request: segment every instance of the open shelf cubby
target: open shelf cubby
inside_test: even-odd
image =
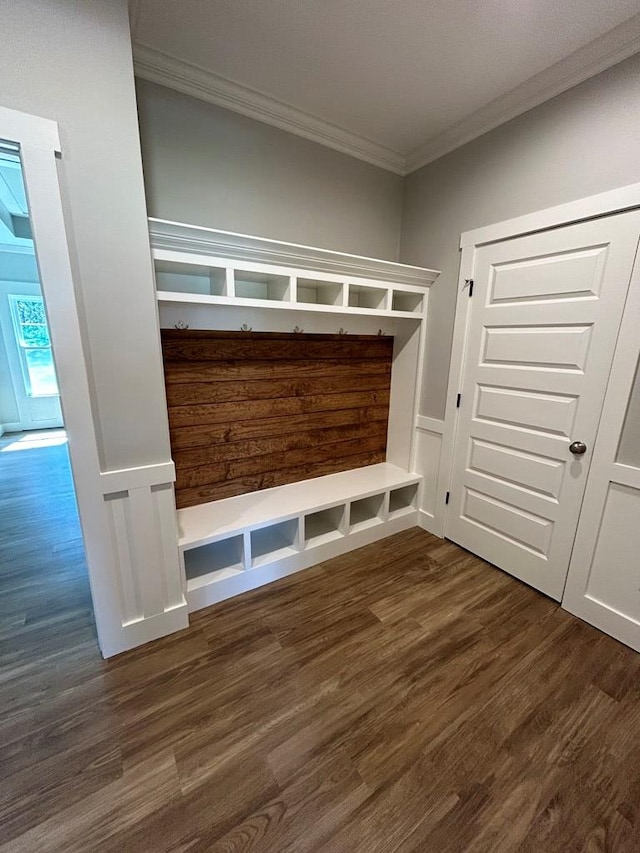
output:
[[[381,288],[349,284],[348,304],[350,307],[379,310],[385,310],[387,306],[388,289]]]
[[[339,282],[331,282],[302,278],[298,278],[297,283],[297,301],[300,303],[339,306],[343,305],[344,284]]]
[[[236,269],[234,274],[235,284],[235,297],[240,298],[258,299],[269,301],[288,301],[290,297],[290,277],[271,273],[240,270]]]
[[[228,538],[216,541],[199,547],[184,551],[185,572],[188,588],[193,588],[230,577],[240,573],[244,570],[244,551],[242,535],[236,535]]]
[[[394,518],[406,513],[414,512],[416,508],[418,484],[412,484],[389,491],[389,517]]]
[[[298,518],[294,518],[254,530],[250,534],[251,544],[252,568],[274,562],[287,556],[297,553],[299,548],[298,528],[299,530]]]
[[[345,505],[339,505],[304,515],[304,535],[306,547],[316,547],[344,536],[344,525]]]
[[[421,313],[423,309],[424,298],[422,293],[405,292],[394,290],[392,296],[392,310],[397,311],[416,313]]]
[[[352,501],[350,505],[349,528],[350,533],[365,529],[377,524],[383,523],[384,507],[384,503],[385,493],[375,495]]]
[[[226,268],[200,265],[189,263],[155,260],[155,273],[157,290],[164,292],[188,293],[209,296],[226,296]]]

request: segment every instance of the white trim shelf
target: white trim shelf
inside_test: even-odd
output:
[[[198,263],[211,266],[224,266],[227,261],[232,266],[248,269],[255,263],[272,268],[276,266],[318,271],[328,275],[337,272],[343,277],[373,280],[428,288],[438,277],[439,271],[406,264],[303,245],[154,218],[148,218],[150,241],[155,253],[163,251],[163,257],[182,259],[198,256]]]
[[[369,308],[339,305],[310,303],[303,301],[290,301],[240,297],[230,297],[167,291],[157,291],[157,299],[160,304],[166,303],[200,305],[214,305],[295,311],[296,313],[309,312],[328,314],[361,315],[415,320],[420,322],[423,318],[423,309],[413,311],[379,308]]]
[[[421,478],[385,462],[370,466],[178,510],[179,543],[189,610],[195,610],[223,600],[417,524],[417,499]]]
[[[314,248],[187,225],[150,219],[149,223],[159,305],[174,303],[189,305],[237,306],[248,308],[277,308],[289,311],[374,316],[423,320],[426,314],[428,290],[440,273],[434,270]]]

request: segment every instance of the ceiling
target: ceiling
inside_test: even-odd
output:
[[[27,202],[19,157],[11,151],[0,149],[0,250],[20,250],[33,251]]]
[[[132,0],[131,13],[136,74],[233,109],[404,175],[412,170],[640,50],[640,18],[638,0],[424,0]]]

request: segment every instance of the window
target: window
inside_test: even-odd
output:
[[[50,396],[59,394],[43,300],[41,297],[21,296],[9,294],[9,301],[15,336],[19,352],[26,393],[30,397]]]

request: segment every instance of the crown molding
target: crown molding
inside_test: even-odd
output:
[[[640,51],[640,14],[614,28],[518,86],[487,104],[462,121],[407,154],[405,174],[409,174],[508,121],[596,75]]]
[[[397,174],[405,175],[405,159],[402,153],[332,124],[248,87],[239,84],[142,44],[133,44],[134,69],[136,76],[225,108],[286,131]]]
[[[268,264],[362,278],[379,280],[422,287],[429,287],[439,275],[439,271],[380,259],[376,259],[329,250],[204,227],[185,224],[154,218],[148,218],[151,247],[155,249],[184,252],[229,260]]]
[[[137,76],[263,122],[402,176],[409,174],[516,117],[607,69],[640,51],[640,14],[609,31],[543,71],[485,105],[469,116],[406,154],[372,141],[261,93],[140,43],[133,43],[134,69]],[[132,29],[136,30],[140,0],[133,0],[131,7]]]

